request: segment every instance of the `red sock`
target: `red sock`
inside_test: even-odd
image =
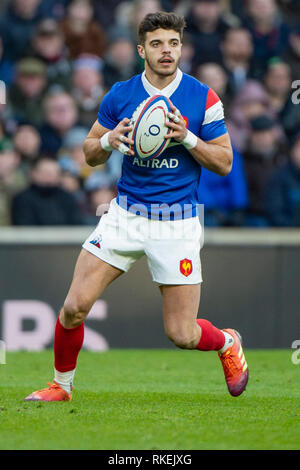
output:
[[[218,350],[222,349],[225,343],[225,337],[223,332],[219,329],[213,326],[212,323],[207,320],[203,319],[197,319],[197,324],[201,327],[202,331],[200,342],[196,348],[203,351]]]
[[[77,361],[77,358],[82,346],[84,337],[84,323],[74,328],[68,329],[63,326],[60,321],[58,316],[56,324],[54,343],[54,353],[55,361],[54,365],[56,370],[60,372],[67,372],[75,369]]]

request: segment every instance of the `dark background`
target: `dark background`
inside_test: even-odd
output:
[[[245,346],[252,348],[287,348],[296,339],[300,339],[299,307],[300,303],[300,246],[279,244],[267,244],[262,238],[262,243],[240,244],[233,245],[207,242],[201,252],[203,274],[202,295],[198,317],[208,318],[219,328],[231,327],[239,330],[243,337]],[[144,256],[129,272],[118,279],[104,291],[103,299],[107,301],[108,306],[107,319],[102,321],[86,320],[87,326],[101,333],[107,340],[110,347],[151,348],[173,347],[164,335],[162,320],[160,291],[157,286],[153,283]],[[3,328],[1,317],[3,302],[7,300],[38,300],[48,303],[55,311],[59,311],[70,284],[74,267],[80,248],[80,243],[62,244],[25,244],[19,243],[0,243],[0,328]]]

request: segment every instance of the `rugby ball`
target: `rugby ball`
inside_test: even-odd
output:
[[[165,139],[164,137],[173,131],[164,124],[168,121],[168,112],[171,112],[170,101],[168,98],[162,95],[155,95],[142,102],[133,113],[130,123],[132,130],[128,133],[128,137],[134,141],[134,144],[130,146],[136,156],[143,160],[146,160],[157,157],[166,149],[170,142],[170,139]]]

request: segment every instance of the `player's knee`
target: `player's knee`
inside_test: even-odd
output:
[[[63,320],[66,327],[75,327],[81,324],[84,320],[89,312],[90,308],[86,303],[77,299],[66,299],[62,311]]]
[[[197,340],[196,335],[194,331],[188,328],[184,328],[180,329],[174,328],[176,329],[167,329],[166,332],[167,337],[178,347],[182,349],[194,349],[197,342]]]

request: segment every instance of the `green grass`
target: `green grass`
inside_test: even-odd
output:
[[[214,352],[202,353],[195,351],[167,350],[112,350],[105,353],[81,352],[75,378],[75,389],[72,403],[49,403],[23,402],[24,397],[37,388],[43,388],[47,380],[52,380],[52,351],[37,353],[20,352],[7,354],[7,365],[0,365],[0,449],[105,449],[110,450],[133,449],[190,449],[300,449],[300,367],[292,364],[290,351],[246,351],[250,372],[250,380],[246,391],[241,397],[233,398],[228,394],[219,360]]]

